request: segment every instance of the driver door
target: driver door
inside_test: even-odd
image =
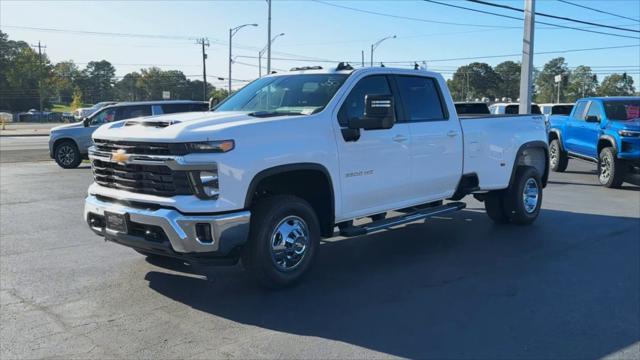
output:
[[[384,75],[372,75],[360,79],[352,89],[342,104],[335,120],[340,124],[336,133],[339,157],[343,215],[339,218],[348,219],[402,207],[411,200],[409,185],[410,179],[410,132],[407,123],[396,123],[391,129],[367,130],[360,129],[360,138],[354,139],[344,135],[348,119],[364,117],[365,95],[391,95],[392,91],[388,77]]]

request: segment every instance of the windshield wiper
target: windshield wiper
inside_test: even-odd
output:
[[[265,117],[286,116],[296,116],[305,115],[305,114],[298,112],[293,112],[289,111],[289,112],[267,111],[255,111],[257,112],[252,112],[248,114],[249,116],[258,117]]]

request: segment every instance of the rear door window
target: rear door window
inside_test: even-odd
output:
[[[433,78],[416,76],[396,76],[397,83],[407,118],[406,120],[414,122],[421,121],[429,121],[446,120],[448,117],[443,105],[442,100],[438,86]]]
[[[136,105],[132,106],[124,106],[119,108],[118,111],[117,120],[121,120],[134,118],[152,115],[151,106],[149,105]]]
[[[208,104],[204,103],[200,104],[201,103],[178,103],[176,104],[162,104],[162,113],[167,114],[184,112],[195,111],[208,111]]]

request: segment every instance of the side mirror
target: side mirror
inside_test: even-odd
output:
[[[395,115],[394,100],[392,95],[365,95],[365,111],[362,119],[354,118],[348,120],[348,128],[353,129],[375,130],[380,129],[389,129],[393,127],[396,120]]]
[[[89,119],[88,117],[84,117],[82,121],[84,126],[84,127],[88,127],[89,125]]]
[[[600,122],[599,118],[597,116],[593,115],[588,115],[585,119],[586,122],[596,123]]]

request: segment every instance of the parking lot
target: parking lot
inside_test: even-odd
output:
[[[468,210],[446,217],[371,236],[324,241],[316,266],[304,283],[293,289],[275,292],[259,289],[239,267],[205,269],[172,262],[152,263],[130,249],[106,242],[91,233],[82,219],[83,198],[93,178],[87,165],[75,170],[62,170],[51,161],[0,163],[1,185],[1,306],[0,357],[113,358],[378,358],[399,357],[422,358],[640,358],[640,188],[627,184],[619,191],[598,186],[594,165],[572,160],[567,173],[552,175],[544,196],[544,209],[538,221],[530,227],[496,226],[485,216],[482,204],[468,197]]]

